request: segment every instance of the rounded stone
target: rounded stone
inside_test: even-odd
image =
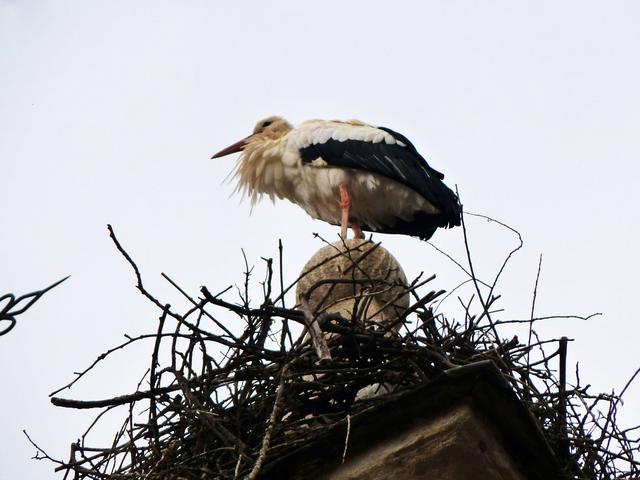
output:
[[[400,322],[395,322],[409,306],[409,295],[406,290],[406,277],[400,265],[391,253],[378,244],[362,239],[349,239],[325,246],[315,253],[305,266],[297,285],[296,298],[299,305],[304,294],[313,313],[336,313],[365,327],[390,322],[394,324],[393,330],[400,328]]]

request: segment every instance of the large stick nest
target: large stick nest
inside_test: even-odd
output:
[[[79,401],[53,397],[53,403],[62,407],[103,409],[89,428],[72,447],[69,461],[54,460],[38,447],[38,456],[58,462],[57,470],[79,479],[151,479],[256,478],[265,465],[322,434],[338,422],[394,395],[432,380],[449,368],[489,359],[498,367],[518,397],[538,421],[567,478],[586,479],[635,478],[640,472],[637,430],[620,428],[615,420],[622,394],[592,394],[578,380],[574,386],[566,383],[566,339],[539,339],[533,326],[550,317],[498,320],[492,312],[499,297],[493,292],[503,267],[491,286],[476,280],[470,255],[468,259],[472,299],[461,301],[462,318],[455,320],[436,312],[444,292],[427,290],[433,278],[418,278],[401,288],[401,294],[410,294],[414,300],[412,306],[391,322],[401,330],[372,322],[358,306],[366,298],[367,286],[360,280],[354,295],[355,307],[350,318],[309,309],[304,304],[285,309],[284,296],[295,284],[286,287],[274,277],[271,259],[267,261],[261,306],[252,308],[249,298],[250,268],[238,303],[230,300],[229,290],[214,295],[204,286],[196,299],[165,276],[193,306],[181,314],[160,302],[145,289],[138,268],[109,229],[116,245],[135,271],[138,289],[160,309],[156,332],[134,337],[104,353],[70,383],[52,394],[70,387],[111,353],[141,341],[153,341],[150,366],[134,393],[98,401]],[[125,417],[111,444],[97,447],[89,444],[89,434],[105,412],[121,407]],[[500,333],[512,329],[514,322],[528,333],[526,342]],[[318,326],[324,333],[319,340],[306,334]],[[234,333],[229,325],[242,323],[242,331]],[[343,276],[329,281],[347,282]]]

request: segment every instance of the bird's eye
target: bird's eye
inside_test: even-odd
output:
[[[262,128],[266,128],[272,124],[272,121],[267,121],[263,123]]]

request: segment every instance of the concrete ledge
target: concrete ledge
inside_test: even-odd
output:
[[[536,421],[518,399],[492,363],[485,361],[444,372],[441,377],[412,391],[401,394],[352,417],[348,451],[345,463],[341,463],[346,433],[346,421],[340,422],[324,435],[302,447],[265,465],[261,479],[319,479],[370,480],[392,478],[396,480],[412,479],[505,480],[549,480],[561,478],[555,457],[544,438]]]

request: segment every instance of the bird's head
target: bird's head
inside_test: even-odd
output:
[[[212,158],[217,158],[221,157],[244,150],[246,145],[254,141],[258,141],[270,139],[277,139],[291,130],[292,126],[284,118],[277,116],[270,116],[258,122],[255,127],[252,134],[233,144],[222,150],[211,157]]]

